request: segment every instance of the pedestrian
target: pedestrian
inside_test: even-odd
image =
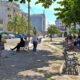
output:
[[[2,41],[2,36],[0,34],[0,57],[1,59],[2,50],[4,50],[4,43]]]
[[[36,53],[36,52],[38,41],[38,37],[36,32],[35,30],[33,37],[33,51],[35,55]]]
[[[52,42],[52,37],[53,37],[51,33],[50,35],[51,40]]]
[[[15,50],[16,48],[16,51],[20,51],[20,47],[24,47],[25,46],[25,42],[22,37],[21,39],[20,37],[20,42],[12,49],[10,50]]]

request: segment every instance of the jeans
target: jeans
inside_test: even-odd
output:
[[[33,41],[33,52],[36,52],[37,45],[37,41]]]

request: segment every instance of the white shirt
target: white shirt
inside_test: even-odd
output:
[[[33,41],[37,41],[38,43],[38,36],[37,35],[33,35]]]

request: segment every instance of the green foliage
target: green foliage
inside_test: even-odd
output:
[[[79,31],[74,28],[71,28],[69,32],[72,34],[75,34],[79,32]]]
[[[61,5],[61,7],[53,9],[59,12],[55,13],[56,16],[59,16],[57,18],[62,20],[63,24],[64,22],[66,26],[69,27],[71,26],[71,22],[72,24],[73,22],[75,27],[76,23],[79,23],[80,25],[80,0],[64,0],[60,1],[57,3]]]
[[[49,8],[50,5],[55,1],[57,0],[38,0],[34,3],[37,4],[42,3],[42,6],[45,8]],[[26,3],[26,1],[31,2],[31,0],[9,0],[10,2],[15,1],[19,1],[21,3]]]
[[[12,31],[16,33],[17,28],[18,24],[18,15],[16,13],[10,20],[8,23],[8,28],[7,26],[8,31]]]
[[[39,33],[39,32],[35,26],[33,28],[33,33],[36,33],[34,32],[38,33]]]
[[[57,3],[60,4],[62,7],[57,8],[53,9],[59,12],[55,13],[56,16],[59,16],[57,18],[62,20],[63,24],[64,22],[66,26],[69,27],[70,27],[71,23],[74,23],[75,26],[76,21],[76,17],[74,15],[72,8],[73,0],[64,0]]]
[[[51,78],[54,74],[50,73],[47,73],[43,75],[45,76],[43,77],[47,78]]]
[[[55,25],[50,25],[50,27],[48,27],[48,34],[58,34],[59,32],[59,30],[57,26]]]
[[[8,23],[8,28],[7,26],[8,31],[13,31],[15,33],[22,33],[20,34],[24,33],[27,33],[28,31],[28,24],[23,16],[18,16],[20,15],[15,14],[10,20]]]

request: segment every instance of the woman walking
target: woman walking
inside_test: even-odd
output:
[[[37,32],[34,32],[33,39],[33,51],[35,55],[36,53],[36,52],[38,41],[38,37],[36,33]]]

